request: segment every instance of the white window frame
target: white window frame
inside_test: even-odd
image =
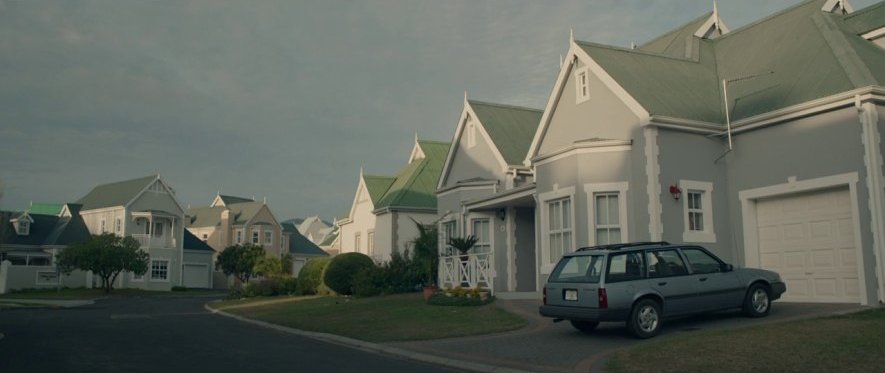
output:
[[[629,242],[628,217],[627,202],[629,186],[629,182],[616,182],[614,183],[592,183],[584,184],[584,190],[587,196],[588,226],[588,240],[589,246],[594,246],[598,244],[596,241],[596,228],[597,230],[595,204],[596,200],[595,195],[603,193],[609,194],[613,193],[618,195],[619,214],[619,227],[621,234],[621,243]]]
[[[492,224],[492,219],[487,217],[481,217],[477,218],[470,218],[470,227],[471,235],[477,238],[477,241],[474,245],[472,252],[467,253],[477,254],[482,253],[487,254],[491,254],[494,248],[493,244],[494,238],[493,239],[494,231]],[[488,237],[488,241],[479,241],[480,236],[477,234],[476,227],[476,223],[486,223],[488,228],[486,233]],[[488,247],[488,251],[479,251],[479,246]]]
[[[268,246],[272,246],[273,244],[273,231],[271,230],[265,230],[264,233],[264,244]]]
[[[476,140],[477,130],[475,121],[469,115],[466,120],[467,122],[467,148],[473,148],[476,144]]]
[[[16,234],[19,235],[25,236],[29,235],[30,227],[30,221],[26,219],[22,219],[17,221],[16,222]]]
[[[683,238],[683,242],[706,243],[716,243],[716,238],[713,221],[713,211],[712,200],[713,184],[710,182],[687,180],[679,180],[679,187],[682,192],[682,211],[684,227]],[[703,230],[689,230],[689,212],[701,212],[703,219]],[[701,193],[701,207],[700,211],[694,210],[690,211],[688,205],[688,197],[690,192],[697,192]]]
[[[589,83],[590,79],[589,71],[588,67],[584,66],[575,70],[574,77],[575,85],[576,105],[587,101],[590,99],[590,87]]]
[[[151,282],[169,282],[170,274],[172,266],[171,264],[171,260],[167,259],[159,258],[157,259],[152,259],[149,266],[148,275]],[[165,278],[162,279],[158,278],[154,278],[154,263],[166,262],[165,274]]]
[[[101,218],[100,223],[100,233],[106,233],[106,222],[105,218]]]
[[[206,233],[202,233],[201,237],[203,242],[207,242],[208,238],[208,234]]]
[[[115,232],[117,233],[121,233],[122,229],[122,222],[121,218],[116,218],[115,221]]]
[[[374,230],[368,230],[367,233],[367,252],[366,254],[370,257],[374,255]]]
[[[254,227],[251,231],[252,235],[251,241],[250,241],[252,245],[259,245],[260,243],[260,229],[254,229]]]
[[[446,256],[451,256],[456,254],[456,250],[449,245],[448,242],[450,238],[458,236],[458,221],[453,219],[440,222],[439,234],[440,242],[439,247],[441,251],[440,254]],[[446,227],[450,226],[453,228],[450,235]]]
[[[152,235],[154,237],[163,237],[164,233],[164,228],[165,224],[161,221],[155,221],[154,223]]]
[[[236,232],[236,239],[235,243],[238,244],[244,243],[243,242],[244,229],[237,229]]]
[[[354,251],[356,252],[360,252],[361,246],[361,232],[356,232],[354,236]]]
[[[576,241],[576,235],[574,234],[575,214],[574,201],[575,187],[569,187],[559,188],[554,184],[554,190],[549,192],[541,193],[538,197],[540,201],[539,207],[541,210],[541,246],[539,263],[540,273],[545,274],[551,273],[556,263],[547,261],[550,253],[550,239],[549,220],[548,203],[558,199],[569,198],[571,203],[571,225],[572,229],[571,240],[571,246],[572,250],[577,246]],[[565,249],[564,252],[570,252]]]

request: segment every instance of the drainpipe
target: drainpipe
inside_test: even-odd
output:
[[[768,71],[762,73],[752,74],[729,79],[723,79],[722,81],[723,96],[725,109],[726,123],[726,128],[728,143],[728,150],[718,157],[713,163],[717,162],[729,153],[733,151],[733,147],[732,130],[730,122],[730,112],[728,96],[728,84],[751,79],[775,73],[772,71]]]

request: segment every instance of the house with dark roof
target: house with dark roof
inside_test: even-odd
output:
[[[292,256],[293,261],[292,274],[297,275],[308,260],[318,257],[330,256],[329,254],[303,235],[294,223],[281,223],[283,233],[287,240],[287,253]]]
[[[287,236],[283,234],[280,224],[265,202],[252,199],[218,194],[208,207],[189,208],[185,214],[185,228],[213,248],[215,252],[220,252],[230,246],[238,244],[250,244],[263,247],[270,256],[280,257],[286,253],[289,246]]]
[[[779,272],[788,286],[782,301],[876,304],[885,301],[885,187],[881,143],[885,112],[885,6],[882,2],[856,11],[845,0],[808,0],[738,29],[729,30],[717,9],[635,48],[621,48],[573,39],[523,163],[533,170],[536,230],[534,278],[529,288],[539,290],[562,254],[584,246],[633,241],[664,241],[703,245],[723,259],[740,266],[761,267]],[[520,289],[525,268],[516,265],[512,279]]]
[[[153,290],[169,290],[174,286],[201,288],[212,288],[213,253],[203,245],[190,245],[194,240],[186,240],[184,210],[175,197],[175,193],[158,174],[146,177],[99,185],[76,202],[81,206],[79,213],[89,232],[94,235],[108,233],[133,237],[150,256],[149,271],[141,277],[131,273],[118,277],[116,287],[126,287]]]
[[[413,220],[426,224],[434,222],[436,218],[437,204],[435,189],[450,144],[436,141],[419,140],[416,136],[412,152],[406,165],[394,177],[365,175],[361,169],[356,193],[350,210],[346,217],[336,221],[338,232],[337,239],[340,245],[340,252],[362,252],[379,261],[387,260],[394,249],[403,252],[411,247],[412,242],[418,234],[418,229]]]
[[[535,292],[535,223],[534,186],[532,169],[523,163],[542,115],[542,110],[470,100],[465,96],[464,105],[437,186],[438,212],[440,247],[443,252],[440,262],[440,286],[448,287],[467,285],[471,287],[479,286],[493,289],[497,293]],[[477,242],[466,261],[462,259],[460,254],[447,245],[448,238],[476,236]],[[517,273],[524,277],[517,280]]]

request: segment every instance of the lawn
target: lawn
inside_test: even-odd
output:
[[[462,336],[487,334],[518,329],[528,324],[525,320],[502,310],[492,304],[476,307],[430,306],[426,304],[420,294],[403,294],[390,296],[355,299],[340,297],[330,297],[245,307],[243,303],[217,302],[209,305],[234,314],[304,330],[328,333],[374,342],[435,339]]]
[[[726,331],[707,332],[652,341],[615,353],[609,361],[608,371],[614,373],[648,372],[653,373],[676,372],[715,372],[719,373],[760,371],[767,372],[841,372],[868,372],[881,371],[885,365],[885,309],[876,309],[855,314],[792,322]]]
[[[108,297],[137,297],[141,296],[164,297],[172,297],[213,295],[224,296],[223,292],[209,290],[167,291],[152,291],[137,289],[114,289],[108,294],[102,289],[72,288],[64,288],[57,291],[56,289],[29,289],[0,295],[0,299],[44,299],[67,300],[87,300]]]

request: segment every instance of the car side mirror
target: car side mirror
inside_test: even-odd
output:
[[[722,267],[722,271],[725,272],[730,272],[734,270],[734,269],[733,265],[729,264],[723,264]]]

